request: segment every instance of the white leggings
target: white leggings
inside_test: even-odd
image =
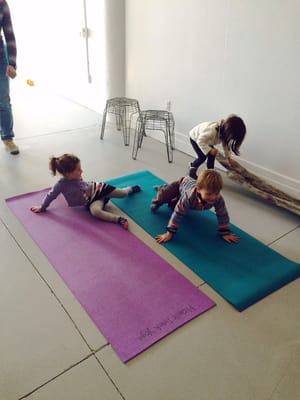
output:
[[[131,189],[129,186],[128,188],[124,188],[122,189],[118,188],[114,189],[111,193],[104,198],[93,202],[90,204],[89,209],[90,213],[95,217],[105,221],[113,222],[117,223],[119,218],[120,217],[104,209],[105,203],[105,199],[110,198],[121,198],[125,197],[130,193]]]

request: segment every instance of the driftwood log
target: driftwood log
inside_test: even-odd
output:
[[[295,198],[269,184],[265,181],[249,171],[237,163],[237,166],[231,166],[227,160],[224,155],[218,152],[216,158],[221,165],[227,169],[227,176],[231,179],[237,182],[251,191],[255,193],[259,196],[267,200],[273,204],[277,206],[288,210],[300,216],[300,199]]]

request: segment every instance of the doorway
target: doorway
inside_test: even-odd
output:
[[[17,42],[18,56],[18,75],[22,80],[31,79],[38,86],[42,87],[51,92],[60,95],[95,111],[102,112],[106,96],[106,73],[104,49],[104,0],[52,0],[48,2],[36,0],[10,0],[9,4],[11,11],[13,24]]]

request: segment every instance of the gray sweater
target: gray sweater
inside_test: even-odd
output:
[[[41,211],[45,211],[52,201],[57,198],[60,193],[64,196],[69,206],[73,207],[76,206],[84,206],[88,204],[93,198],[101,185],[101,183],[91,182],[87,182],[81,179],[68,180],[68,179],[61,178],[53,187],[47,194],[43,200],[41,206]]]

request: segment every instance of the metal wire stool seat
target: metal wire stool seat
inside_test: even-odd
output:
[[[116,118],[116,128],[123,131],[124,145],[128,146],[130,142],[131,123],[133,115],[137,113],[140,115],[140,108],[138,100],[124,97],[116,97],[106,101],[105,110],[104,108],[102,123],[100,139],[103,140],[105,128],[106,123],[107,113],[115,114]]]
[[[164,110],[147,110],[145,111],[141,111],[137,119],[133,146],[132,157],[135,160],[137,156],[138,149],[141,148],[142,142],[146,132],[146,130],[153,130],[162,131],[164,134],[167,153],[169,163],[173,162],[173,149],[175,149],[175,139],[174,132],[175,124],[173,115],[171,112]]]

